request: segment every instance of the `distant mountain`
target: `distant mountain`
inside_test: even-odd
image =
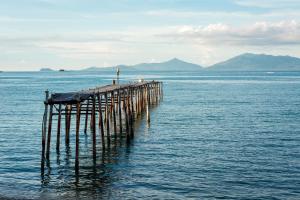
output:
[[[287,56],[273,56],[271,55],[259,54],[246,53],[232,58],[226,61],[218,63],[207,68],[205,68],[209,70],[230,71],[300,71],[300,59],[295,57]]]
[[[50,72],[55,71],[53,69],[49,68],[42,68],[38,71],[45,72]]]
[[[147,70],[160,71],[190,71],[201,70],[202,68],[201,66],[196,64],[190,63],[175,58],[168,61],[160,63],[145,63],[139,64],[132,66],[134,69],[138,70],[149,71]]]
[[[130,65],[132,66],[126,65],[118,65],[119,68],[124,71],[134,70],[135,71],[192,71],[204,69],[201,66],[196,64],[190,63],[175,58],[168,61],[159,63],[143,63],[135,65]],[[91,67],[84,70],[94,71],[99,70],[113,70],[111,69],[116,67],[107,67],[103,68]]]

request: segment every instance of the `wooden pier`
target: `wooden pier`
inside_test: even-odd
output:
[[[134,137],[134,122],[136,118],[143,113],[146,112],[148,122],[150,122],[149,106],[153,104],[159,103],[163,96],[163,83],[156,81],[144,81],[126,84],[114,84],[76,92],[62,93],[54,93],[50,95],[46,90],[45,108],[42,127],[42,142],[41,171],[43,175],[46,164],[44,163],[49,161],[50,156],[52,127],[54,119],[57,119],[56,151],[60,150],[62,130],[62,122],[64,118],[65,145],[69,147],[70,139],[72,117],[75,117],[75,172],[79,173],[79,134],[82,133],[80,123],[84,121],[83,133],[87,134],[89,124],[92,140],[92,149],[93,158],[96,159],[96,145],[100,144],[103,149],[110,146],[111,138],[119,135],[126,134],[126,139],[128,142]],[[97,134],[99,139],[97,143]]]

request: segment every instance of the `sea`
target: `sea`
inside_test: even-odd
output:
[[[135,121],[135,137],[128,143],[125,138],[125,132],[113,140],[110,148],[102,150],[98,132],[97,136],[97,157],[94,162],[92,158],[91,133],[84,134],[82,125],[80,132],[80,175],[75,174],[74,165],[75,149],[74,126],[71,130],[71,142],[69,147],[64,144],[64,131],[62,131],[61,148],[58,153],[55,148],[56,134],[56,123],[54,119],[50,160],[44,175],[41,174],[41,140],[42,120],[44,109],[45,90],[52,92],[70,92],[110,84],[116,76],[114,71],[67,71],[63,72],[0,72],[0,199],[254,199],[300,199],[300,72],[214,72],[210,71],[184,72],[121,72],[120,83],[132,82],[139,79],[163,81],[164,97],[159,104],[151,106],[151,122],[147,123],[146,117],[142,115]]]

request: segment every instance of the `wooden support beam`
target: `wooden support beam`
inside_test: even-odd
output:
[[[41,164],[41,173],[44,174],[45,155],[46,136],[47,126],[48,107],[48,105],[47,101],[49,97],[49,91],[47,91],[49,90],[45,91],[45,103],[44,101],[45,106],[43,119],[42,136],[42,147]]]
[[[96,102],[95,95],[93,95],[92,104],[92,115],[91,119],[92,123],[92,140],[93,156],[94,161],[96,158]]]
[[[130,89],[130,94],[129,98],[130,106],[130,130],[131,134],[130,135],[132,139],[134,136],[134,125],[133,127],[134,121],[134,112],[133,97],[133,89]]]
[[[86,110],[85,121],[84,132],[86,135],[87,132],[87,128],[88,120],[89,108],[88,110],[89,106],[89,99],[87,101]]]
[[[143,112],[144,104],[144,91],[142,86],[141,88],[141,114]]]
[[[130,91],[130,102],[131,106],[132,116],[134,118],[135,109],[134,102],[134,91],[132,88]]]
[[[138,95],[138,89],[135,89],[135,105],[136,109],[135,107],[136,115],[137,118],[139,113],[138,102],[138,98],[139,100]]]
[[[80,112],[81,106],[79,101],[76,105],[77,109],[76,122],[76,142],[75,159],[75,171],[77,175],[79,172],[79,138],[80,122]]]
[[[105,147],[105,143],[104,128],[103,122],[102,111],[101,94],[98,94],[98,101],[99,107],[98,105],[99,119],[99,123],[98,123],[99,125],[101,137],[102,145],[103,150]]]
[[[155,94],[156,98],[156,105],[158,102],[158,84],[156,82],[155,86],[155,90],[156,96]]]
[[[126,96],[127,95],[127,91],[126,90],[126,94],[125,96],[125,90],[123,93],[123,99],[124,99],[123,103],[124,111],[126,126],[126,134],[127,140],[128,142],[130,138],[129,135],[129,124],[128,113],[127,104],[127,100]]]
[[[65,117],[66,125],[65,130],[66,128],[65,141],[65,142],[67,146],[69,145],[70,137],[70,131],[71,123],[71,119],[72,105],[68,105],[64,108],[66,108],[66,111],[67,115]]]
[[[119,89],[117,93],[118,95],[118,104],[119,116],[119,120],[120,134],[122,134],[122,110],[121,105],[122,107],[121,94]]]
[[[114,132],[115,138],[117,135],[117,131],[116,116],[115,102],[114,97],[114,92],[111,93],[112,97],[112,104],[113,110],[112,108],[113,114],[113,118]]]
[[[109,116],[109,107],[107,99],[108,95],[109,94],[105,93],[106,107],[106,128],[107,140],[107,144],[110,145],[110,131]]]
[[[138,98],[138,115],[142,114],[141,113],[141,88],[138,88],[138,96],[137,94]]]
[[[147,119],[147,122],[150,123],[150,115],[149,111],[150,97],[149,89],[147,86],[146,93],[146,113],[147,117],[146,115]]]
[[[58,117],[57,130],[57,134],[56,145],[56,149],[59,153],[60,147],[60,143],[61,127],[61,109],[62,105],[60,104],[59,103],[58,113]]]
[[[52,121],[52,114],[53,110],[53,106],[51,103],[50,108],[49,115],[48,130],[47,146],[46,153],[46,159],[49,160],[50,151],[51,137]]]

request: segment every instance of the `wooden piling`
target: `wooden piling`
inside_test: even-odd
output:
[[[59,151],[60,149],[60,137],[61,133],[60,135],[61,131],[61,109],[62,105],[60,104],[59,103],[58,112],[58,118],[57,131],[57,135],[56,146],[56,150]]]
[[[47,124],[48,108],[48,103],[47,101],[49,97],[49,91],[47,91],[49,90],[45,91],[45,100],[44,104],[45,106],[43,119],[42,130],[42,147],[41,164],[41,173],[44,174],[44,170],[45,156],[45,150],[46,138]]]
[[[69,132],[70,134],[71,119],[72,105],[68,105],[65,107],[66,111],[65,109],[66,114],[65,119],[66,123],[65,123],[66,125],[65,130],[66,128],[65,138],[65,142],[68,147],[70,139]]]
[[[127,140],[128,142],[130,138],[129,135],[129,121],[128,116],[127,101],[126,97],[127,93],[127,90],[126,92],[126,96],[125,94],[125,90],[123,93],[123,103],[124,113],[126,125],[126,134]]]
[[[130,97],[129,95],[130,108],[131,112],[130,110],[130,122],[131,120],[130,125],[130,132],[131,134],[130,135],[132,139],[134,136],[134,124],[133,126],[134,122],[134,107],[133,103],[134,105],[133,98],[133,91],[134,90],[130,89]]]
[[[95,95],[93,95],[92,102],[92,115],[91,119],[92,123],[92,142],[93,156],[94,161],[96,158],[96,102]]]
[[[150,115],[149,111],[150,97],[149,90],[147,87],[146,92],[146,113],[147,117],[146,115],[147,118],[147,122],[150,123]]]
[[[115,138],[117,135],[117,129],[116,120],[116,116],[115,101],[114,92],[112,92],[111,95],[111,100],[113,109],[112,110],[113,114],[113,118],[114,132]]]
[[[77,175],[79,172],[79,135],[80,123],[80,119],[81,105],[79,101],[76,105],[77,110],[75,111],[77,112],[76,115],[76,143],[75,160],[75,171]]]
[[[118,96],[118,104],[119,116],[119,120],[120,134],[122,133],[122,112],[121,105],[122,107],[121,103],[122,105],[121,96],[120,90],[119,88],[117,92]]]
[[[107,140],[107,144],[110,145],[110,131],[109,116],[109,109],[108,100],[107,96],[108,98],[107,92],[105,93],[106,105],[106,116],[105,114],[106,118],[106,128]]]
[[[129,129],[129,133],[128,133],[131,138],[131,129],[132,131],[131,127],[132,123],[131,116],[131,106],[130,102],[131,104],[130,99],[130,87],[127,92],[126,98],[127,102],[127,111],[128,115]]]
[[[88,116],[89,110],[89,100],[88,98],[86,108],[85,123],[84,132],[86,135],[87,131],[88,118],[89,114]]]
[[[49,160],[50,151],[51,135],[52,124],[53,108],[53,104],[51,104],[50,107],[49,117],[48,130],[47,146],[46,155],[46,159]]]
[[[99,126],[101,135],[102,147],[104,150],[105,146],[105,142],[104,129],[103,124],[102,109],[102,103],[101,94],[98,94],[98,104],[99,120],[99,124],[98,122]]]

